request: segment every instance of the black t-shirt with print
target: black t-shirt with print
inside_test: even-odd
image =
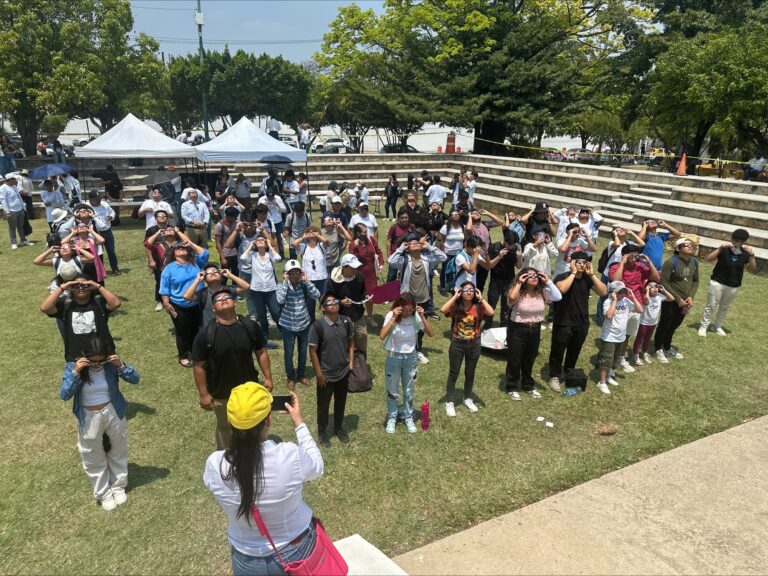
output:
[[[198,333],[193,344],[192,360],[206,362],[207,388],[210,395],[219,400],[228,399],[232,388],[249,381],[258,382],[259,374],[254,361],[253,353],[264,348],[266,343],[258,324],[245,316],[232,325],[217,324],[213,332],[214,343],[209,348],[209,325],[204,326]],[[244,325],[248,323],[248,330]]]
[[[114,342],[108,327],[107,320],[109,313],[106,302],[100,295],[96,294],[85,304],[79,304],[73,299],[69,299],[62,296],[56,303],[56,312],[51,316],[64,321],[64,355],[67,362],[71,362],[82,356],[82,350],[88,339],[95,335],[99,336],[107,340],[110,354],[114,353],[115,347]]]
[[[726,249],[721,249],[718,255],[718,258],[712,273],[711,279],[726,286],[733,287],[740,287],[742,283],[745,265],[749,263],[749,256],[745,251],[738,254],[734,253],[730,247]]]
[[[558,302],[554,303],[554,317],[553,324],[565,326],[589,326],[589,311],[588,304],[590,291],[593,285],[593,280],[591,276],[582,273],[581,278],[575,277],[570,289],[562,295],[562,300]],[[568,278],[571,272],[566,272],[555,277],[553,281],[556,284]]]

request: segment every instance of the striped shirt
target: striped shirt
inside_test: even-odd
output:
[[[321,295],[318,289],[310,282],[302,282],[294,287],[289,280],[284,280],[282,284],[278,285],[276,293],[277,303],[282,306],[278,323],[280,327],[293,332],[301,332],[309,326],[310,320],[308,305],[314,305],[314,301],[308,303],[307,299],[311,298],[315,299],[319,299]],[[301,284],[306,287],[307,298],[306,299]]]

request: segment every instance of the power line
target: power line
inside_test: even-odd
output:
[[[219,39],[210,39],[206,38],[206,43],[211,44],[234,45],[281,45],[304,44],[311,44],[322,43],[323,39],[286,40],[257,40]],[[154,38],[159,42],[169,44],[197,44],[199,40],[190,38],[179,38],[155,36]]]

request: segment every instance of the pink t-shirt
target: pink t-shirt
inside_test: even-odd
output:
[[[531,323],[542,322],[544,319],[546,304],[544,298],[540,296],[529,297],[521,294],[514,306],[511,312],[511,321],[518,323]]]

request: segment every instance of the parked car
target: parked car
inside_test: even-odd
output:
[[[379,152],[383,154],[410,153],[422,153],[412,146],[407,144],[406,145],[398,144],[386,144],[380,148]]]
[[[334,144],[329,145],[325,145],[321,147],[316,148],[314,154],[342,154],[347,152],[346,146]]]
[[[344,138],[338,137],[331,137],[323,140],[323,141],[314,143],[314,150],[318,152],[323,149],[329,146],[334,146],[338,148],[345,148],[345,151],[350,148],[349,141]]]
[[[76,147],[81,147],[87,145],[91,140],[88,138],[74,138],[72,142],[73,146]]]
[[[597,161],[598,157],[589,150],[585,148],[575,148],[567,150],[566,155],[568,161],[574,161],[578,162],[589,161]]]
[[[543,159],[549,161],[564,161],[567,159],[561,150],[554,148],[547,148],[543,153]]]
[[[292,147],[297,148],[299,147],[298,140],[295,135],[279,135],[279,140],[284,143]]]

